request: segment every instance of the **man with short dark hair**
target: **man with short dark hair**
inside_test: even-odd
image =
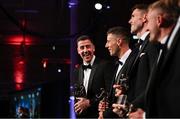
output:
[[[148,6],[145,4],[136,4],[132,9],[132,14],[130,19],[129,22],[131,25],[131,33],[137,36],[138,38],[138,42],[135,47],[136,47],[135,51],[136,50],[138,49],[138,52],[133,64],[132,65],[128,75],[129,83],[129,87],[127,91],[127,95],[128,101],[132,106],[133,104],[133,108],[137,108],[138,111],[139,109],[139,117],[143,117],[144,115],[144,103],[138,102],[139,98],[143,98],[142,96],[144,93],[148,80],[148,78],[152,69],[152,67],[158,55],[158,50],[157,45],[158,44],[149,42],[149,31],[147,27],[147,18]],[[121,104],[115,104],[113,105],[115,113],[119,113],[120,112],[119,110],[121,106]],[[118,92],[122,92],[120,88],[119,90],[117,86],[117,94],[122,95]]]
[[[75,107],[75,111],[77,115],[77,117],[84,118],[97,118],[98,116],[98,105],[99,101],[97,98],[97,96],[100,92],[102,88],[106,90],[108,85],[107,84],[106,82],[111,79],[112,75],[111,76],[112,73],[108,70],[111,70],[111,65],[108,65],[108,63],[102,60],[101,60],[95,56],[95,45],[94,45],[92,40],[89,36],[85,35],[81,35],[77,40],[77,49],[78,53],[82,59],[84,61],[83,62],[80,66],[75,69],[74,76],[74,85],[77,86],[83,87],[85,88],[81,90],[83,91],[84,89],[83,95],[76,97],[76,101],[74,107]]]
[[[100,102],[99,107],[99,111],[104,113],[100,113],[100,118],[117,118],[118,116],[117,114],[113,113],[112,108],[112,104],[117,102],[118,100],[115,96],[115,91],[114,86],[115,86],[121,82],[121,76],[126,74],[127,73],[129,68],[133,62],[135,54],[135,52],[131,52],[133,51],[129,48],[130,34],[130,32],[126,29],[122,27],[118,26],[117,27],[113,27],[108,30],[107,33],[107,41],[105,45],[105,47],[109,50],[110,56],[116,56],[118,59],[115,64],[117,64],[116,67],[112,81],[111,86],[110,92],[108,98],[108,106],[106,105],[107,103],[103,101]]]

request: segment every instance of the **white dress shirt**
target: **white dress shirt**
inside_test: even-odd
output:
[[[143,42],[144,42],[146,38],[150,32],[148,31],[144,33],[140,38]],[[141,49],[142,45],[140,45],[139,50]]]
[[[148,31],[144,33],[140,38],[140,39],[144,41],[149,33],[151,32]]]
[[[118,69],[116,73],[116,78],[118,74],[121,69],[125,63],[127,59],[131,52],[131,49],[130,49],[128,50],[127,50],[119,60],[119,61],[123,63],[123,64],[118,66]]]
[[[83,84],[85,88],[86,93],[87,93],[89,80],[91,72],[92,69],[87,68],[87,69],[84,70],[84,75]],[[94,55],[90,63],[91,67],[93,65],[95,58],[95,57]],[[82,63],[85,65],[90,65],[88,63],[84,62]]]

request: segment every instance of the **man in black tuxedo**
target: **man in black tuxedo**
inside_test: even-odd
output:
[[[84,36],[80,36],[77,40],[77,49],[78,53],[82,59],[84,63],[77,68],[76,67],[74,74],[74,86],[80,86],[84,88],[83,90],[82,88],[83,94],[84,95],[78,95],[81,97],[76,97],[76,101],[74,107],[75,107],[75,111],[77,115],[77,117],[81,117],[87,118],[91,117],[92,118],[98,117],[98,106],[99,100],[96,96],[100,93],[101,89],[101,88],[108,89],[108,80],[112,80],[111,79],[112,76],[110,71],[108,70],[111,70],[111,67],[109,67],[108,63],[97,58],[94,53],[95,51],[95,47],[92,40],[89,36],[83,35]]]
[[[179,112],[180,106],[180,96],[177,92],[179,89],[180,80],[179,82],[180,75],[178,70],[180,65],[179,60],[179,53],[180,49],[179,44],[180,46],[179,37],[180,32],[179,30],[180,22],[177,16],[179,17],[179,8],[180,6],[176,7],[177,6],[179,1],[173,0],[176,1],[176,4],[168,4],[163,1],[156,2],[150,6],[148,16],[149,20],[153,20],[159,21],[159,24],[154,24],[151,22],[149,23],[149,27],[152,31],[152,35],[151,40],[158,40],[161,44],[165,44],[162,50],[162,52],[160,52],[159,58],[150,78],[150,81],[148,85],[146,94],[147,112],[147,116],[150,117],[163,117],[169,118],[180,117],[180,110]],[[156,32],[154,31],[153,27],[157,27]],[[163,36],[164,34],[164,37],[168,37],[167,39],[163,39]],[[169,0],[169,2],[173,2],[173,1]],[[174,28],[174,26],[176,22],[176,26]],[[157,15],[155,16],[152,15]]]
[[[145,98],[145,110],[147,113],[147,117],[180,117],[179,114],[179,107],[178,103],[179,101],[179,97],[176,93],[172,93],[172,91],[175,92],[175,87],[178,88],[178,86],[176,86],[178,83],[179,74],[176,69],[176,65],[178,67],[179,62],[178,59],[178,54],[174,55],[174,52],[178,52],[178,41],[179,35],[179,30],[176,30],[176,35],[174,35],[174,39],[173,42],[167,41],[172,37],[168,38],[168,37],[172,30],[174,26],[176,20],[179,15],[179,11],[178,13],[179,7],[173,8],[178,5],[178,0],[166,0],[164,1],[158,1],[150,5],[148,13],[148,24],[147,28],[149,29],[150,33],[150,38],[151,42],[159,42],[160,50],[158,57],[158,58],[150,75],[146,89],[145,94],[140,98],[139,102],[142,103],[144,102],[144,96]],[[130,118],[141,118],[140,114],[140,110],[135,111],[137,112],[130,113]],[[177,3],[172,5],[168,6],[163,2],[171,1],[168,3]],[[166,47],[171,46],[168,44],[172,44],[172,48],[170,48],[168,52]],[[176,64],[171,63],[167,64],[169,60],[173,60]],[[176,106],[172,104],[176,101]],[[165,44],[166,45],[161,45],[161,44]],[[170,80],[169,82],[166,80]]]
[[[179,67],[179,27],[179,21],[178,21],[173,33],[172,31],[177,20],[177,16],[179,16],[179,13],[176,8],[180,9],[178,8],[180,7],[174,7],[178,5],[178,1],[174,0],[164,0],[166,1],[161,0],[163,1],[158,1],[154,3],[149,6],[148,17],[148,28],[150,31],[150,38],[151,42],[159,42],[161,47],[160,46],[160,50],[158,58],[149,78],[149,79],[144,97],[145,97],[145,101],[146,107],[147,117],[162,117],[180,117],[180,113],[179,111],[180,103],[179,104],[180,95],[175,91],[179,90],[179,83],[180,85],[179,78],[180,76],[178,71],[177,70]],[[137,117],[138,113],[137,110],[136,112],[130,114],[131,118]],[[176,2],[175,4],[169,5],[165,2],[172,3]]]
[[[147,28],[147,18],[148,6],[145,4],[136,4],[132,9],[132,13],[131,18],[129,21],[129,22],[131,25],[131,33],[136,35],[139,39],[137,44],[136,45],[134,50],[138,50],[138,52],[133,64],[132,65],[128,73],[129,84],[129,88],[127,91],[128,102],[132,104],[133,104],[133,106],[138,108],[140,116],[142,117],[144,113],[144,103],[140,103],[135,100],[138,100],[142,96],[145,90],[148,80],[148,78],[152,69],[152,67],[158,55],[158,50],[157,45],[158,44],[149,42],[149,32]],[[121,110],[117,109],[121,105],[117,104],[115,104],[112,106],[116,109],[113,110],[117,113]],[[117,93],[122,91],[117,89]],[[120,92],[119,94],[116,95],[120,95]]]
[[[149,75],[152,69],[152,67],[158,56],[158,51],[157,44],[155,43],[149,42],[149,31],[147,27],[147,18],[148,6],[145,4],[137,4],[131,9],[133,10],[130,21],[129,22],[131,25],[131,32],[132,34],[136,34],[140,41],[141,39],[142,41],[142,42],[139,47],[137,47],[139,50],[135,61],[131,71],[129,74],[129,77],[131,81],[130,84],[130,88],[128,92],[129,94],[129,102],[133,103],[139,96],[143,94],[148,80]],[[144,106],[142,105],[141,105],[142,107]]]
[[[118,59],[115,64],[116,69],[114,73],[113,79],[111,83],[111,87],[110,92],[108,96],[108,108],[105,106],[107,106],[105,102],[103,101],[100,102],[99,107],[100,114],[100,118],[104,117],[105,118],[111,118],[118,117],[118,115],[112,112],[112,104],[117,102],[117,99],[114,94],[115,94],[115,91],[113,87],[114,86],[121,80],[121,76],[124,74],[125,75],[128,69],[131,65],[133,62],[135,57],[134,57],[136,52],[131,52],[133,51],[129,48],[130,34],[127,29],[126,29],[122,27],[117,26],[117,27],[110,28],[107,32],[107,41],[105,45],[106,48],[108,48],[110,55],[110,56],[114,56],[118,57]],[[106,108],[108,109],[105,109]]]

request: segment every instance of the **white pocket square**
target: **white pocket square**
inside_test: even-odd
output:
[[[139,57],[141,57],[147,53],[141,53]]]

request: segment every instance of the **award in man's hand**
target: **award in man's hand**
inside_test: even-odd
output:
[[[108,109],[108,93],[104,90],[106,89],[102,88],[100,89],[100,93],[96,95],[96,101],[100,101],[99,104],[98,108],[99,112],[99,116],[98,119],[103,119],[103,112],[104,112],[107,107]]]
[[[126,115],[128,112],[128,106],[127,95],[127,91],[129,87],[128,86],[128,78],[126,77],[122,74],[120,79],[118,80],[117,84],[120,85],[120,89],[122,93],[120,93],[122,94],[118,96],[117,99],[116,103],[119,104],[124,105],[124,108],[121,109],[118,115],[121,117],[126,117]]]
[[[86,93],[85,88],[83,84],[75,84],[74,86],[74,90],[75,102],[77,102],[77,99],[75,98],[80,97],[86,97]]]
[[[108,95],[104,88],[101,88],[100,91],[100,93],[96,95],[96,100],[98,100],[98,101],[107,99]]]

